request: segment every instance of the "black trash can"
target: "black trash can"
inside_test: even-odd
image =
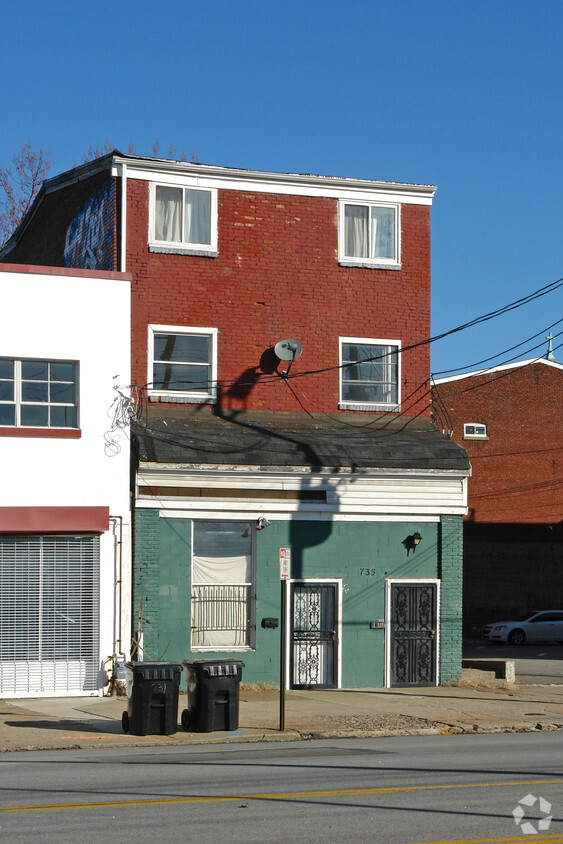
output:
[[[182,666],[178,663],[160,662],[126,662],[125,669],[128,703],[128,709],[122,713],[122,723],[123,731],[138,735],[158,734],[163,735],[171,735],[177,731],[179,686],[181,677]]]
[[[239,689],[244,662],[237,659],[201,659],[183,661],[182,665],[188,689],[188,709],[183,710],[181,720],[183,729],[196,732],[206,732],[232,730],[238,729],[239,711]]]

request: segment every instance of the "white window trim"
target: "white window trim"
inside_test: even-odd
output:
[[[216,402],[217,393],[217,343],[218,329],[206,327],[192,327],[165,325],[148,325],[147,370],[147,393],[149,400],[158,398],[173,403],[192,403],[203,404]],[[153,387],[154,336],[158,333],[200,335],[208,335],[211,340],[211,366],[210,377],[211,389],[206,393],[199,391],[161,390]]]
[[[402,355],[401,354],[401,341],[389,339],[375,339],[352,337],[339,337],[339,401],[338,405],[339,409],[350,410],[397,412],[401,412]],[[343,356],[342,351],[344,343],[359,344],[367,344],[389,346],[394,346],[397,350],[397,394],[398,400],[396,404],[386,403],[356,402],[348,402],[343,400]]]
[[[149,251],[154,252],[211,257],[218,257],[218,227],[217,223],[218,211],[218,189],[207,187],[203,188],[184,184],[173,184],[165,182],[151,182],[149,190]],[[160,241],[156,240],[155,233],[155,209],[156,189],[158,187],[177,187],[183,191],[186,189],[203,191],[211,195],[211,217],[210,244],[201,244],[180,242]]]
[[[384,269],[401,270],[401,205],[393,203],[340,199],[338,205],[338,247],[339,263],[344,266],[363,267],[375,269]],[[345,207],[349,205],[363,206],[370,208],[374,206],[389,208],[395,210],[395,258],[391,259],[379,258],[360,258],[345,255]]]
[[[250,586],[250,645],[228,646],[206,645],[194,645],[192,639],[192,631],[190,626],[190,650],[194,653],[202,652],[229,653],[256,651],[256,581],[257,577],[256,556],[256,548],[257,544],[253,520],[243,519],[240,524],[248,524],[251,531],[251,584],[231,584],[238,586]],[[194,524],[196,520],[192,518],[190,529],[190,605],[190,619],[192,618],[191,595],[191,590],[193,586],[193,560],[194,538]],[[215,519],[218,523],[225,521],[238,521],[227,516],[221,519]],[[214,519],[205,519],[211,521]]]
[[[76,376],[74,396],[74,402],[58,402],[49,400],[45,402],[31,401],[24,401],[22,395],[23,390],[22,363],[32,358],[9,358],[1,356],[5,359],[14,360],[14,401],[0,400],[0,405],[15,405],[15,425],[1,425],[1,427],[17,429],[24,429],[39,428],[47,430],[75,431],[80,429],[80,410],[79,393],[80,375],[79,362],[75,360],[46,358],[35,358],[31,360],[39,360],[45,363],[51,363],[74,364]],[[23,407],[36,406],[47,407],[50,413],[50,408],[65,407],[76,407],[76,426],[65,426],[26,424],[21,422],[21,412]]]
[[[471,423],[464,423],[464,432],[463,439],[471,439],[488,440],[487,427],[485,423],[469,422]],[[468,427],[482,427],[486,430],[483,434],[477,433],[468,433]]]

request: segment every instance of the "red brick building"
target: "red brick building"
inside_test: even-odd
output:
[[[279,551],[291,551],[288,627],[288,686],[433,684],[457,677],[461,667],[461,524],[469,466],[466,453],[432,426],[429,407],[430,265],[430,213],[435,187],[320,176],[268,173],[120,155],[116,152],[48,181],[16,233],[0,253],[0,260],[130,271],[132,278],[132,377],[139,413],[133,432],[138,469],[136,477],[135,613],[146,625],[133,633],[153,659],[164,650],[172,660],[203,653],[244,653],[247,680],[275,680],[279,674],[279,641],[263,621],[279,620]],[[107,323],[100,327],[100,341],[112,329],[111,302],[107,303]]]
[[[464,542],[464,618],[467,629],[510,612],[563,606],[563,366],[554,360],[541,358],[437,380],[432,388],[435,423],[468,451],[472,468],[468,486],[468,513],[465,519]]]

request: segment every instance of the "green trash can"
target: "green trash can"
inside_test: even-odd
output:
[[[124,732],[129,732],[134,735],[171,735],[177,732],[179,686],[181,677],[182,667],[179,663],[157,662],[128,662],[124,665],[127,690],[128,708],[122,715],[122,727]]]
[[[196,732],[229,731],[238,729],[239,711],[239,689],[244,663],[237,659],[196,659],[182,662],[184,676],[188,689],[188,708],[182,711],[181,722],[184,729]]]

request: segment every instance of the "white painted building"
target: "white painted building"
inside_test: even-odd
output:
[[[112,656],[121,652],[127,656],[130,643],[131,570],[129,481],[130,443],[127,414],[130,378],[130,274],[19,265],[0,264],[2,323],[0,334],[0,464],[3,470],[0,491],[0,694],[2,698],[102,694],[112,671]]]

